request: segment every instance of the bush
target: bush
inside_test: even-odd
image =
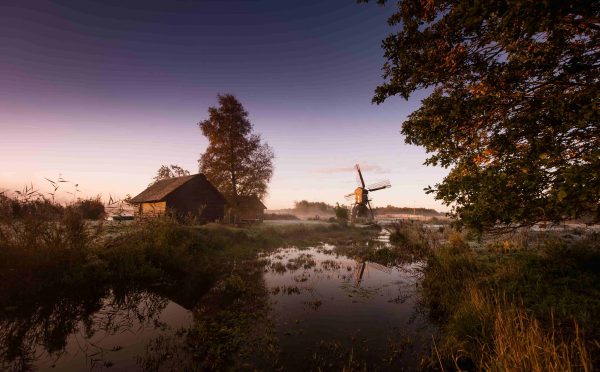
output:
[[[339,205],[339,203],[336,203],[336,205],[334,209],[336,218],[338,222],[343,223],[347,222],[349,218],[349,214],[348,210],[345,205],[344,207],[343,205]]]
[[[23,200],[0,194],[0,222],[11,222],[14,220],[21,220],[29,217],[34,218],[51,219],[55,220],[61,218],[65,208],[56,203],[54,203],[42,197],[38,196],[33,199],[22,198]]]
[[[430,233],[423,229],[422,223],[417,222],[410,220],[412,221],[401,221],[391,225],[389,241],[394,244],[403,246],[413,251],[420,251],[422,252],[427,251],[429,246],[427,236]]]
[[[98,220],[102,219],[106,216],[105,205],[101,202],[100,197],[94,198],[79,200],[74,206],[79,212],[84,219],[94,220]]]

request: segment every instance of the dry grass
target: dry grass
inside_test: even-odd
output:
[[[592,371],[597,363],[600,349],[596,316],[598,307],[597,292],[598,274],[593,268],[598,259],[596,238],[592,236],[575,247],[566,243],[544,246],[540,251],[508,250],[475,252],[456,234],[451,234],[445,247],[429,256],[423,284],[423,300],[433,318],[440,322],[444,334],[441,342],[437,340],[435,350],[429,362],[431,368],[446,368],[452,370],[523,371]]]
[[[523,308],[498,297],[494,294],[487,296],[471,284],[464,295],[463,301],[450,322],[451,326],[447,329],[449,333],[438,351],[437,346],[431,364],[441,363],[439,352],[447,359],[446,365],[449,369],[468,370],[542,372],[581,371],[593,371],[593,364],[588,345],[577,322],[574,322],[574,333],[568,337],[561,333],[553,323],[549,326],[544,326]]]
[[[487,370],[503,370],[551,372],[582,371],[592,371],[592,362],[581,331],[579,327],[575,322],[575,333],[572,339],[566,340],[558,335],[553,323],[550,328],[543,328],[539,322],[524,311],[513,305],[499,305],[495,315],[493,330],[493,341],[492,348],[483,353],[480,365]]]

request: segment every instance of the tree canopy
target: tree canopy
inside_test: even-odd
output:
[[[273,166],[272,162],[274,155],[270,145],[262,142],[260,135],[252,133],[253,127],[242,104],[232,94],[218,95],[218,107],[209,107],[209,118],[198,124],[203,134],[208,139],[209,144],[206,150],[199,159],[199,169],[227,198],[236,202],[240,196],[250,196],[255,195],[262,199],[267,192],[268,185],[273,173]]]
[[[453,214],[464,224],[482,230],[498,225],[509,226],[529,225],[541,221],[557,221],[584,216],[600,219],[600,185],[600,2],[583,0],[573,1],[468,1],[441,1],[401,0],[388,22],[394,31],[382,43],[386,60],[383,67],[384,82],[376,89],[373,101],[379,104],[395,94],[407,99],[415,90],[424,89],[430,94],[403,124],[401,132],[407,143],[423,146],[430,155],[425,164],[451,168],[448,176],[440,183],[427,189],[446,204],[453,206]]]
[[[152,179],[154,180],[151,185],[159,181],[166,179],[184,176],[190,175],[190,172],[177,165],[170,164],[170,166],[162,165],[157,171],[156,176]]]

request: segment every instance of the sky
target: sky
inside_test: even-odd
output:
[[[197,160],[208,144],[196,124],[208,117],[207,108],[216,105],[216,94],[233,93],[245,106],[255,130],[275,150],[275,170],[265,202],[269,209],[288,208],[297,200],[347,203],[343,197],[357,186],[352,165],[360,163],[367,183],[389,178],[393,187],[371,194],[374,206],[392,205],[426,207],[448,210],[422,189],[441,181],[448,171],[423,165],[427,155],[422,148],[405,144],[400,130],[403,120],[418,107],[426,92],[416,92],[408,101],[394,96],[381,105],[371,104],[374,88],[383,81],[381,69],[384,61],[381,39],[394,30],[385,23],[394,5],[358,4],[354,1],[202,1],[198,0],[88,1],[1,0],[0,5],[0,191],[13,191],[31,183],[43,192],[50,186],[44,178],[57,179],[60,175],[71,183],[63,183],[59,192],[67,199],[77,183],[80,197],[137,195],[148,185],[161,164],[178,164],[194,173],[198,171]]]

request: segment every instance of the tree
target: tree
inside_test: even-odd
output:
[[[383,67],[384,82],[376,89],[373,101],[378,104],[397,94],[406,99],[418,89],[428,89],[429,95],[403,124],[401,132],[407,143],[423,146],[430,155],[424,164],[451,168],[448,175],[441,183],[426,189],[452,208],[461,223],[481,231],[498,225],[509,226],[529,225],[541,221],[558,221],[587,215],[600,220],[600,90],[600,3],[586,0],[570,1],[436,1],[402,0],[387,22],[397,30],[382,42],[386,61]]]
[[[185,176],[190,175],[190,172],[177,165],[172,165],[169,166],[163,165],[157,170],[157,175],[152,179],[154,180],[151,185],[159,181],[166,179]]]
[[[209,118],[198,124],[203,134],[208,139],[209,144],[206,150],[199,159],[199,169],[223,194],[237,205],[239,197],[256,195],[260,198],[264,197],[267,192],[268,183],[272,177],[273,171],[272,161],[274,157],[272,149],[268,144],[261,141],[260,135],[252,133],[253,127],[248,118],[248,114],[240,102],[231,94],[218,95],[219,107],[209,107]]]
[[[310,202],[306,200],[299,201],[294,201],[294,209],[299,212],[308,213],[330,213],[334,211],[334,207],[324,202]]]
[[[347,207],[343,205],[339,205],[337,202],[335,207],[334,207],[336,218],[340,223],[347,223],[349,216],[348,208]]]

